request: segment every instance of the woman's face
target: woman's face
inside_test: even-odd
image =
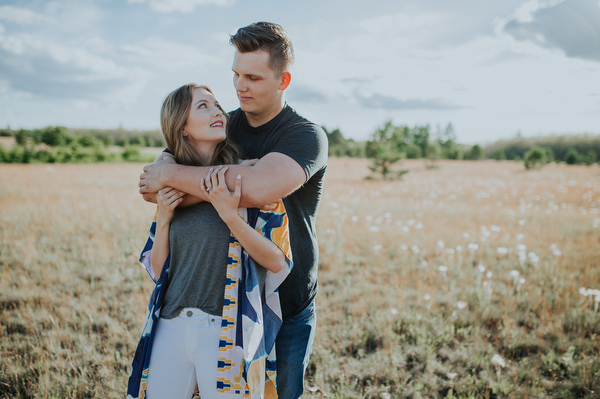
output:
[[[223,111],[215,97],[208,91],[204,89],[198,88],[193,90],[193,97],[191,106],[183,132],[186,139],[195,145],[200,144],[216,144],[222,141],[226,138],[226,120]]]

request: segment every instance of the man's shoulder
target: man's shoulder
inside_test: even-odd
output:
[[[286,105],[287,109],[287,112],[285,120],[286,130],[299,130],[308,133],[313,133],[320,136],[326,137],[324,130],[317,124],[309,120],[303,116],[298,113],[298,112],[288,105]]]
[[[234,110],[229,112],[228,113],[230,119],[230,123],[231,123],[238,120],[242,113],[241,108],[238,108]]]

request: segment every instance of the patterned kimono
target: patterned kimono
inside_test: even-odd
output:
[[[266,211],[255,208],[239,208],[238,214],[259,232],[276,244],[285,254],[287,266],[276,274],[267,270],[265,279],[259,279],[259,265],[247,254],[233,235],[230,236],[228,253],[227,280],[224,296],[224,301],[217,367],[217,392],[243,393],[246,398],[276,398],[276,380],[275,340],[282,323],[282,317],[278,291],[278,287],[289,274],[293,265],[289,239],[288,220],[282,201],[274,211]],[[134,358],[128,386],[127,399],[146,398],[146,385],[153,341],[163,301],[168,285],[170,255],[167,257],[160,276],[156,280],[150,262],[150,256],[156,229],[156,215],[150,229],[150,235],[140,257],[140,261],[155,281],[156,285],[151,295],[141,336]]]

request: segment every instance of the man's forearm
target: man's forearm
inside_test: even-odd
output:
[[[227,186],[232,192],[235,188],[235,181],[238,174],[242,176],[242,189],[240,207],[261,207],[266,204],[276,201],[288,195],[304,183],[305,175],[301,167],[287,156],[280,154],[273,156],[267,154],[265,161],[261,159],[254,166],[228,165],[229,169],[225,175]],[[200,183],[202,178],[206,176],[213,167],[198,167],[173,164],[167,166],[163,173],[162,185],[172,187],[204,200],[208,200],[206,193]]]
[[[306,180],[306,175],[303,168],[294,160],[290,157],[281,153],[268,153],[252,166],[244,165],[229,165],[229,170],[225,175],[228,188],[234,191],[236,175],[241,175],[243,181],[240,206],[245,207],[260,207],[285,197],[300,187]],[[197,197],[196,201],[207,201],[208,197],[201,184],[202,178],[207,176],[211,167],[202,167],[179,165],[168,155],[161,154],[154,164],[144,167],[144,172],[140,176],[140,192],[147,201],[154,202],[151,197],[164,187],[171,187],[184,192],[191,196]]]

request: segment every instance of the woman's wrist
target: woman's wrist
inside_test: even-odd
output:
[[[224,222],[229,225],[231,223],[235,223],[239,217],[239,216],[237,210],[229,211],[223,213],[219,215]]]

